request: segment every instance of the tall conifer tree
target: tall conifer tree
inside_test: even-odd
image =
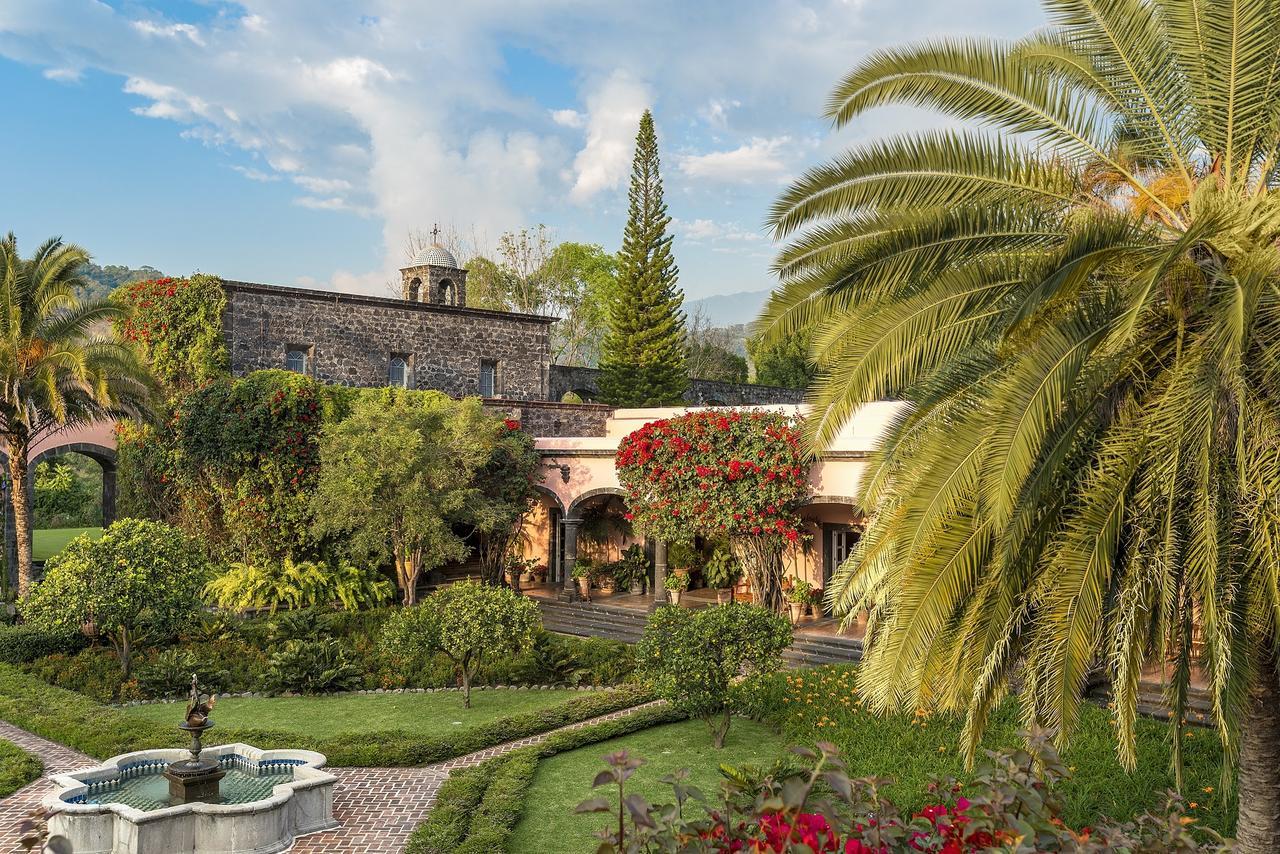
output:
[[[600,385],[604,401],[617,406],[663,405],[679,402],[688,385],[685,321],[682,309],[683,296],[677,285],[678,271],[671,252],[671,237],[666,230],[670,222],[663,196],[656,136],[651,112],[646,110],[640,121],[629,194],[629,213],[619,260],[617,296],[611,310],[611,327],[602,347]]]

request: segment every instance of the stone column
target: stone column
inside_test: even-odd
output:
[[[573,576],[573,570],[577,557],[576,550],[578,529],[582,519],[565,517],[563,521],[564,551],[563,574],[563,584],[560,596],[561,600],[571,602],[576,601],[580,598],[576,580]]]
[[[663,540],[656,540],[654,548],[654,584],[653,607],[655,608],[669,603],[669,596],[665,584],[667,569],[667,542]]]
[[[110,467],[103,465],[102,470],[102,489],[101,493],[102,505],[102,524],[104,528],[108,527],[116,520],[117,508],[117,475],[115,466]]]

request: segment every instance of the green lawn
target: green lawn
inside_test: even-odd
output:
[[[86,532],[93,540],[101,537],[103,529],[99,527],[89,527],[87,528],[72,528],[38,529],[33,532],[33,559],[41,561],[45,560],[63,550],[69,542],[81,534]]]
[[[719,764],[768,766],[787,753],[787,742],[767,726],[745,719],[734,719],[724,749],[713,748],[707,726],[700,719],[661,726],[550,757],[539,764],[531,787],[526,791],[524,812],[513,834],[508,851],[593,852],[597,843],[592,834],[609,820],[604,814],[574,815],[575,805],[596,794],[615,795],[615,790],[593,792],[590,785],[595,774],[604,768],[601,757],[624,748],[647,761],[628,782],[627,793],[640,793],[655,803],[672,803],[671,788],[659,782],[664,775],[682,768],[690,769],[692,784],[699,786],[710,799],[716,798],[720,778]]]
[[[420,737],[442,736],[516,714],[536,711],[560,704],[571,698],[592,696],[589,692],[562,690],[473,690],[471,710],[463,709],[460,692],[324,696],[318,697],[230,698],[218,701],[212,717],[219,726],[308,735],[318,738],[395,731],[404,731]],[[129,707],[123,710],[128,715],[162,723],[180,723],[185,709],[182,703],[174,702]]]
[[[41,761],[36,757],[24,751],[9,741],[0,739],[0,798],[6,797],[38,777],[43,769]]]

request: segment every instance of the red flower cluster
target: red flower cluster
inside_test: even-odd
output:
[[[808,464],[800,450],[798,426],[791,417],[772,411],[705,410],[647,424],[624,439],[614,460],[637,526],[646,533],[670,539],[685,538],[691,533],[717,537],[774,537],[794,543],[800,539],[799,520],[794,511],[807,494]]]

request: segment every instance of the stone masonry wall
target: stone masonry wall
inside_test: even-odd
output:
[[[486,410],[501,417],[519,420],[522,429],[537,437],[576,436],[587,437],[599,437],[606,435],[606,422],[613,411],[611,407],[598,404],[565,404],[543,401],[512,401],[490,400],[485,402]]]
[[[498,362],[497,397],[521,400],[546,400],[549,393],[549,330],[552,319],[520,314],[407,302],[397,299],[224,281],[228,301],[223,323],[233,374],[240,375],[258,369],[285,368],[286,352],[292,348],[309,351],[308,373],[321,382],[373,388],[388,385],[390,359],[396,355],[407,356],[412,372],[411,388],[440,390],[454,396],[478,395],[482,359]]]
[[[685,402],[692,405],[725,405],[732,406],[803,403],[804,399],[804,390],[762,385],[744,384],[695,379],[691,380],[689,388],[684,397]],[[594,368],[571,366],[551,365],[550,370],[550,399],[558,401],[568,392],[574,391],[580,394],[585,390],[584,400],[597,398],[599,391],[598,379],[600,371]]]

